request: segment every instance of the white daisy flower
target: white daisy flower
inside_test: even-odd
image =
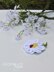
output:
[[[31,40],[27,40],[24,45],[24,49],[27,53],[32,54],[39,54],[43,52],[44,51],[45,51],[47,44],[46,42],[44,45],[43,41],[33,39]]]

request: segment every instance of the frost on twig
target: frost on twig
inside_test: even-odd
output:
[[[17,10],[11,11],[11,10],[7,13],[6,20],[7,18],[7,22],[6,23],[0,22],[0,27],[4,27],[2,28],[7,31],[11,28],[14,28],[16,26],[21,25],[24,29],[18,33],[16,38],[17,40],[21,39],[21,35],[25,34],[26,35],[30,35],[34,32],[32,31],[37,31],[39,33],[43,35],[47,34],[46,27],[46,19],[51,19],[51,18],[46,16],[46,14],[49,12],[44,12],[44,10],[42,15],[42,12],[38,13],[29,11],[24,10],[26,11],[22,11],[18,12]],[[16,7],[15,6],[15,8],[16,8]]]
[[[0,27],[1,29],[4,25],[4,22],[0,21]]]
[[[10,30],[10,26],[6,25],[3,27],[3,30],[7,31]]]
[[[46,20],[42,17],[40,18],[39,18],[37,23],[36,24],[35,29],[38,33],[43,34],[41,35],[47,34],[46,27]]]
[[[16,40],[20,40],[22,35],[24,31],[23,29],[22,31],[20,31],[17,35]]]
[[[20,5],[15,5],[14,8],[15,11],[17,9],[20,8]]]

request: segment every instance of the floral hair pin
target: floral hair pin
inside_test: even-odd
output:
[[[40,40],[35,39],[37,40],[31,39],[33,40],[27,40],[25,43],[23,49],[24,47],[25,52],[29,53],[30,54],[40,54],[46,50],[47,46],[47,42],[44,42]]]

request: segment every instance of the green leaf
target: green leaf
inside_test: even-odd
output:
[[[29,16],[26,14],[28,12],[20,12],[20,19],[21,19],[23,20]]]
[[[47,47],[47,43],[48,42],[41,44],[45,47]]]

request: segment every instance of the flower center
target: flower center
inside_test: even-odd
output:
[[[30,48],[36,48],[38,45],[38,43],[34,43],[30,45]]]

